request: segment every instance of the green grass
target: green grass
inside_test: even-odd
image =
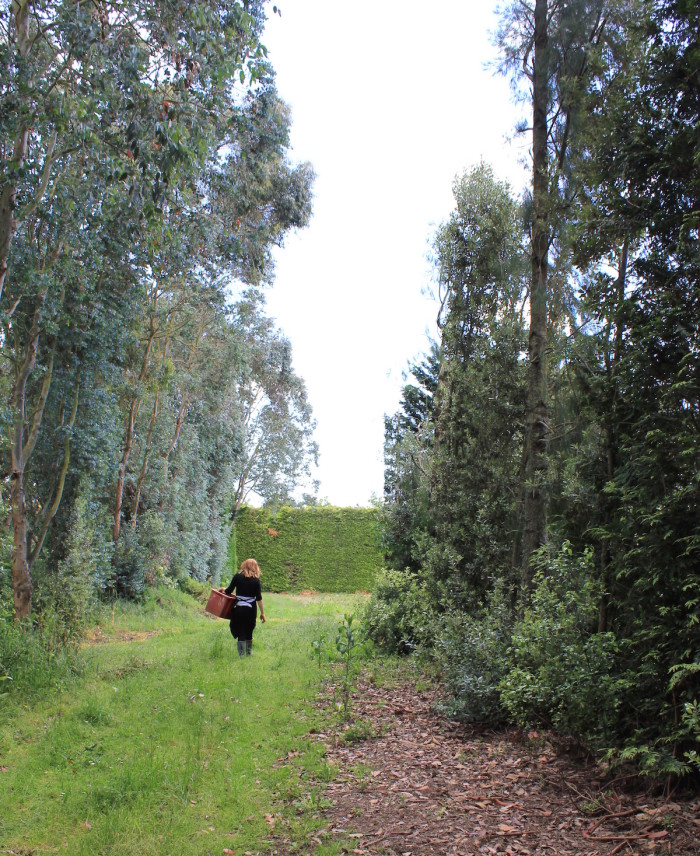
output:
[[[183,593],[164,590],[152,594],[145,604],[105,611],[100,622],[99,643],[87,646],[81,651],[82,671],[56,689],[12,694],[0,699],[0,845],[4,852],[66,853],[72,856],[176,854],[221,854],[226,847],[238,854],[268,852],[270,833],[303,847],[307,837],[323,824],[317,809],[323,804],[322,784],[333,777],[318,742],[309,737],[310,729],[323,730],[322,713],[313,706],[320,680],[318,665],[310,658],[311,641],[324,631],[333,636],[344,612],[355,610],[356,598],[344,595],[302,597],[265,594],[267,623],[256,628],[253,657],[239,659],[227,622],[206,618],[200,605]],[[337,843],[314,851],[328,856],[341,852]]]

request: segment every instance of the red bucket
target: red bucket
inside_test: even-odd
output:
[[[217,590],[212,590],[205,608],[206,611],[215,616],[225,619],[230,619],[235,605],[236,599],[235,595],[228,595],[221,591]]]

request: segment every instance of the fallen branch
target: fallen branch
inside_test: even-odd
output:
[[[638,809],[630,809],[618,813],[606,814],[599,818],[595,824],[591,826],[588,830],[584,831],[584,836],[588,837],[603,823],[607,820],[618,819],[630,816],[636,813]]]

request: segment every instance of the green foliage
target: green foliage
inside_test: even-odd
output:
[[[408,568],[415,571],[421,566],[423,533],[430,527],[430,492],[424,469],[433,441],[432,419],[440,362],[440,348],[433,342],[430,351],[423,360],[413,362],[409,367],[408,375],[413,382],[406,383],[402,392],[400,408],[392,417],[384,416],[384,503],[382,507],[382,532],[388,566],[397,570]]]
[[[498,36],[503,67],[536,116],[533,140],[534,183],[521,212],[485,166],[471,171],[455,184],[455,210],[435,236],[435,268],[441,302],[438,379],[426,421],[417,430],[410,407],[422,399],[406,395],[400,412],[387,422],[386,536],[391,562],[400,557],[419,579],[431,580],[426,599],[447,619],[435,649],[452,695],[451,709],[468,719],[495,717],[523,724],[545,723],[615,757],[634,761],[643,773],[676,777],[697,772],[700,671],[700,535],[698,505],[700,382],[700,264],[697,200],[700,188],[697,5],[683,0],[551,4],[505,4]],[[384,602],[372,602],[380,637],[395,646],[398,626],[413,612],[414,588],[388,590]],[[544,542],[554,546],[540,555],[536,580],[529,554]],[[523,309],[530,298],[530,340],[524,336]],[[509,607],[518,601],[516,622]]]
[[[362,629],[354,625],[355,615],[346,613],[343,622],[338,628],[335,642],[335,646],[342,664],[343,673],[341,694],[343,717],[347,722],[350,716],[350,702],[353,674],[358,652],[362,642]]]
[[[373,589],[376,575],[383,562],[377,522],[377,511],[370,509],[317,506],[296,508],[284,507],[274,514],[265,509],[243,508],[236,519],[236,540],[238,560],[254,557],[262,568],[264,588],[269,591],[291,591],[312,590],[324,592],[349,592]],[[231,575],[238,569],[228,568]]]
[[[321,631],[318,636],[311,641],[311,654],[313,659],[317,661],[318,666],[320,671],[322,664],[323,656],[328,653],[326,644],[327,634],[325,631]]]
[[[348,745],[364,742],[370,739],[377,737],[377,729],[371,721],[361,719],[354,722],[343,730],[338,739],[341,744]],[[371,776],[371,768],[367,767],[358,771],[366,777]]]
[[[184,592],[188,594],[199,602],[206,604],[211,590],[211,588],[208,584],[200,582],[190,577],[183,577],[178,582],[179,588]]]
[[[445,298],[443,306],[440,378],[435,396],[433,455],[422,467],[429,474],[431,515],[424,546],[423,565],[427,573],[446,584],[451,605],[462,609],[474,607],[491,588],[495,579],[507,577],[514,565],[513,534],[518,532],[518,485],[521,473],[525,384],[523,363],[524,331],[520,308],[525,267],[518,207],[507,185],[496,180],[491,169],[482,163],[454,183],[455,209],[437,233],[434,244],[436,275]]]
[[[311,463],[317,463],[318,447],[312,437],[315,426],[304,382],[293,370],[291,364],[291,344],[266,316],[261,314],[256,304],[261,298],[250,294],[236,306],[235,319],[243,335],[243,354],[247,370],[237,390],[242,428],[242,447],[237,472],[238,477],[231,501],[233,519],[251,492],[261,498],[267,506],[276,508],[289,502],[295,488],[310,480]]]
[[[140,543],[137,535],[130,530],[122,534],[115,548],[112,573],[109,584],[109,594],[137,601],[142,599],[145,595],[146,579],[150,571],[147,551]]]
[[[99,509],[94,500],[89,483],[83,480],[73,506],[69,531],[67,536],[65,557],[58,562],[56,570],[52,572],[44,565],[37,577],[36,609],[43,637],[51,650],[78,645],[96,607],[100,581],[109,566],[111,555],[107,522],[97,516]]]
[[[433,644],[437,619],[433,597],[421,577],[410,571],[382,570],[377,577],[372,595],[364,610],[363,619],[369,637],[383,649],[393,653],[407,654],[421,647],[429,647]]]
[[[604,746],[616,734],[617,714],[622,686],[615,673],[614,666],[619,647],[613,634],[596,632],[600,588],[591,578],[591,550],[577,556],[566,542],[559,553],[550,555],[541,551],[532,595],[513,631],[508,670],[501,682],[501,698],[504,706],[519,725],[544,724],[566,734],[581,738],[593,745]]]
[[[469,722],[499,725],[509,721],[508,712],[501,698],[501,685],[511,667],[510,648],[514,621],[513,610],[498,586],[491,594],[485,606],[471,614],[456,613],[447,617],[436,641],[436,654],[439,659],[442,678],[449,694],[443,707],[449,716]]]
[[[159,579],[218,579],[225,562],[228,504],[250,463],[243,453],[244,405],[259,378],[254,331],[273,325],[264,315],[260,286],[272,280],[272,249],[310,219],[313,169],[288,162],[290,111],[278,96],[260,38],[266,16],[262,4],[224,0],[180,5],[158,0],[154,4],[124,3],[113,15],[65,2],[7,5],[0,75],[0,149],[15,156],[0,162],[0,349],[2,356],[0,422],[3,471],[15,473],[9,484],[19,545],[14,558],[22,615],[31,610],[31,577],[41,582],[47,603],[55,595],[49,584],[70,551],[70,516],[84,473],[90,473],[100,520],[105,511],[113,516],[114,556],[100,570],[99,588],[135,597]],[[266,468],[267,480],[290,490],[295,476],[313,456],[312,422],[302,380],[293,374],[288,342],[268,365],[276,417],[293,410],[296,434]],[[244,293],[231,297],[232,280]],[[268,419],[260,436],[272,435]],[[298,452],[295,468],[286,464]]]
[[[65,625],[53,613],[49,613],[42,624],[33,625],[29,621],[19,625],[13,621],[12,601],[3,601],[0,597],[0,697],[27,699],[37,693],[56,688],[61,689],[77,674],[82,673],[83,665],[74,645],[66,647],[61,645],[61,634],[65,632]]]

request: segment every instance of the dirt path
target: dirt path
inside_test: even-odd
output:
[[[491,854],[549,854],[554,856],[632,854],[700,854],[700,799],[674,800],[624,792],[613,782],[608,784],[595,767],[579,766],[569,757],[558,756],[550,743],[538,735],[478,734],[446,720],[434,712],[435,695],[406,684],[388,689],[361,682],[353,702],[353,729],[349,743],[332,734],[317,735],[327,745],[329,762],[339,765],[339,774],[326,793],[334,804],[327,810],[328,834],[353,841],[352,854],[386,854],[400,856]],[[376,736],[358,740],[358,722]]]

